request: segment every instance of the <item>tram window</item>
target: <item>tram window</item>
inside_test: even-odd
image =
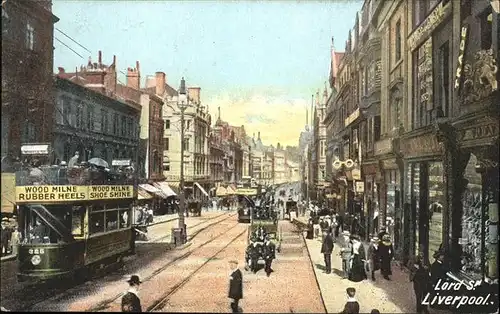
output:
[[[91,209],[91,212],[104,211],[104,207],[103,205],[95,204],[97,205],[93,205]]]
[[[106,231],[112,231],[118,229],[118,215],[119,211],[117,210],[114,210],[110,211],[106,211]]]
[[[90,216],[90,234],[93,234],[105,231],[104,226],[104,212],[100,212],[96,213],[92,213]]]
[[[75,236],[83,236],[83,224],[85,212],[85,207],[83,206],[73,206],[72,211],[72,234]]]
[[[129,210],[127,209],[123,209],[125,210],[120,210],[120,214],[119,215],[121,224],[120,222],[121,229],[122,228],[128,228],[126,227],[130,226],[130,221]]]

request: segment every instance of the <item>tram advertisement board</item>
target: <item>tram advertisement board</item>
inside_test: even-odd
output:
[[[246,195],[248,196],[257,195],[257,191],[256,189],[242,188],[237,188],[234,194],[241,195]]]
[[[41,185],[37,186],[16,186],[16,203],[26,203],[35,202],[39,203],[85,201],[95,200],[122,199],[133,198],[134,194],[132,185],[97,185],[87,186],[65,185]]]

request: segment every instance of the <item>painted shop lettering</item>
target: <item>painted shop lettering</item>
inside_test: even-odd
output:
[[[460,86],[460,82],[463,65],[463,60],[467,35],[467,26],[463,26],[461,32],[461,38],[459,50],[458,63],[456,75],[455,86],[456,89]]]
[[[485,125],[472,128],[464,130],[462,140],[466,140],[483,138],[488,137],[498,136],[498,130],[497,125],[493,124],[489,124],[491,125]]]

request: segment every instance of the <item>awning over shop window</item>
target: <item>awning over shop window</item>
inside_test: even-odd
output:
[[[234,189],[230,186],[229,185],[226,189],[226,194],[229,195],[234,195],[235,193],[235,189]]]
[[[216,196],[226,196],[227,194],[227,192],[225,188],[221,186],[217,188],[216,192]]]
[[[138,200],[152,199],[153,197],[147,192],[145,190],[139,189],[138,192]]]
[[[204,195],[208,197],[209,195],[201,185],[197,182],[195,182],[195,184],[200,190]]]
[[[156,187],[149,184],[140,184],[139,187],[150,193],[152,193],[158,196],[163,198],[167,198],[169,196],[166,194],[160,189]]]
[[[167,182],[156,182],[155,185],[168,197],[175,196],[177,195],[172,189]]]

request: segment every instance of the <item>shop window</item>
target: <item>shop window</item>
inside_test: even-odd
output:
[[[442,162],[431,162],[428,167],[428,188],[429,192],[428,197],[428,246],[428,251],[430,255],[437,251],[441,245],[442,241],[443,225],[443,218],[442,214],[445,197],[444,193],[443,166]]]
[[[462,206],[460,230],[460,238],[458,242],[460,246],[461,250],[456,250],[461,252],[460,261],[460,270],[470,274],[476,275],[481,278],[482,276],[482,246],[481,244],[483,211],[482,208],[482,186],[481,175],[476,172],[475,168],[477,161],[476,155],[471,154],[469,161],[464,173],[464,177],[467,181],[467,185],[462,198]]]
[[[481,35],[481,49],[484,50],[490,49],[492,46],[492,14],[490,10],[488,10],[479,17],[480,21]]]
[[[411,200],[412,222],[412,228],[414,235],[414,243],[413,247],[415,256],[419,253],[420,235],[419,223],[420,221],[420,166],[418,163],[411,165],[411,171],[409,172],[411,185],[409,185],[411,193]]]

